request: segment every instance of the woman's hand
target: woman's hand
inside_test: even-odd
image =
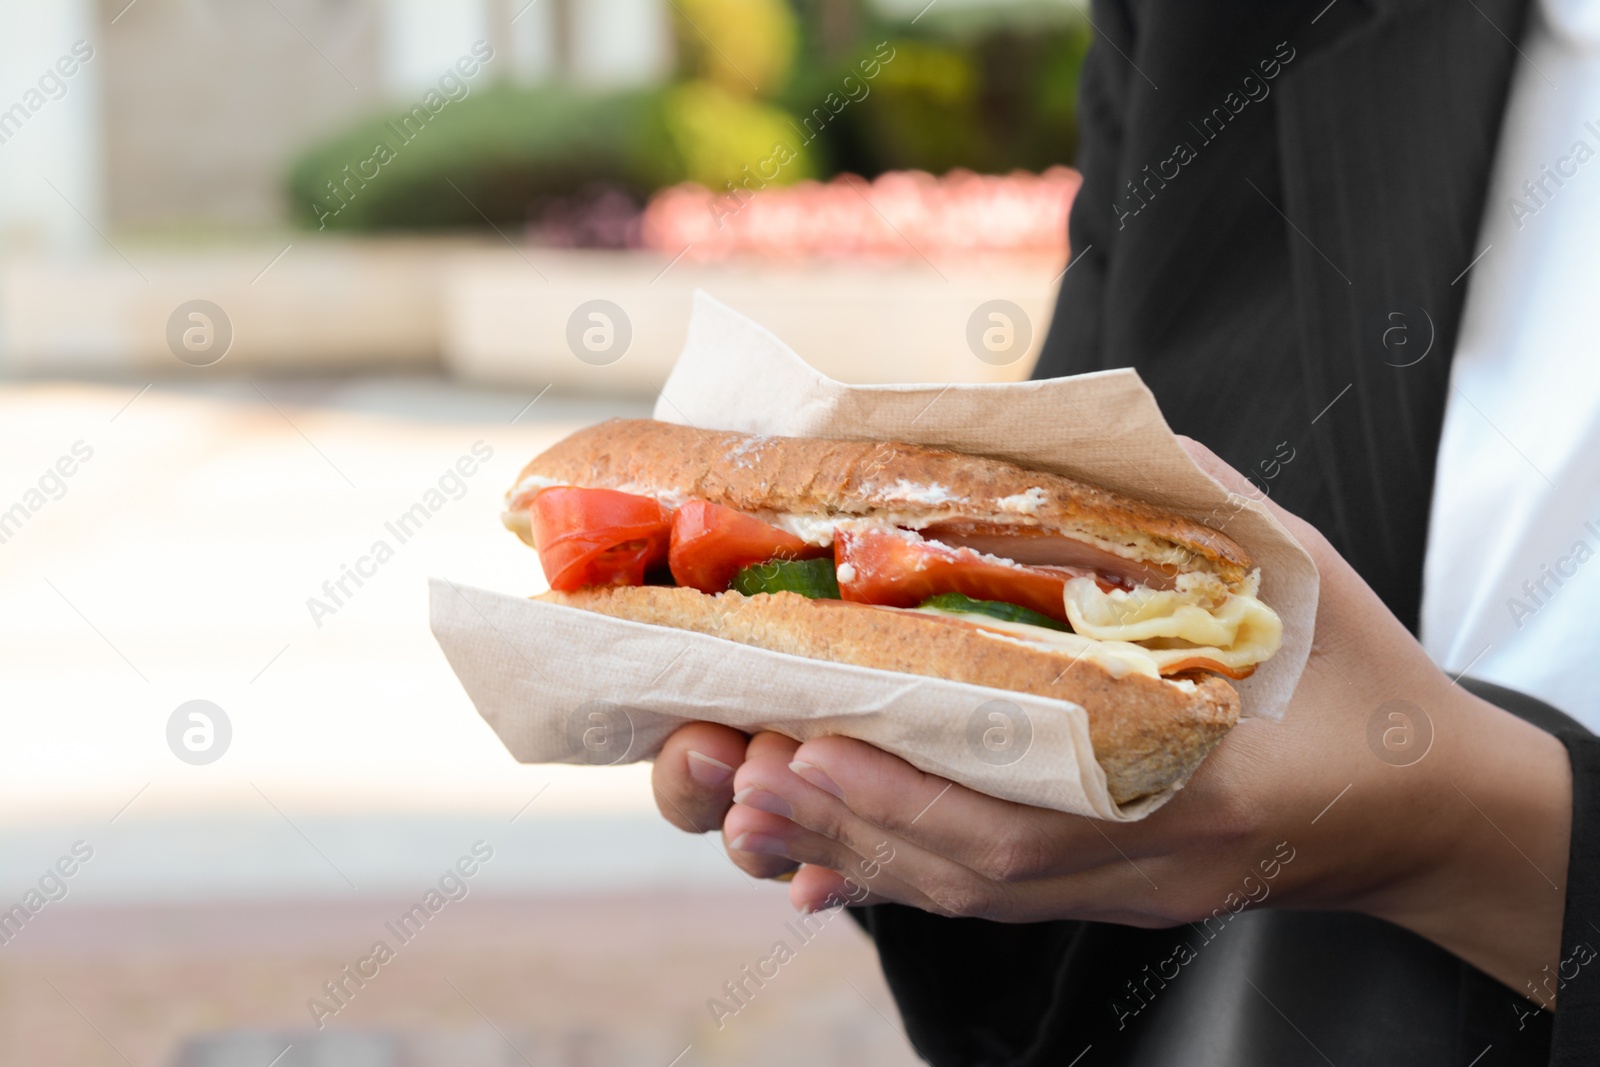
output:
[[[1560,741],[1467,693],[1436,668],[1405,629],[1314,528],[1274,508],[1315,559],[1322,576],[1315,645],[1284,722],[1244,719],[1170,803],[1140,823],[1112,824],[995,799],[923,772],[862,742],[832,736],[800,744],[776,734],[744,735],[724,727],[696,723],[675,733],[656,762],[655,780],[663,815],[684,829],[706,830],[720,824],[733,861],[752,875],[770,877],[796,868],[790,896],[802,911],[864,900],[904,902],[937,913],[1017,922],[1069,918],[1151,927],[1218,919],[1252,904],[1364,912],[1410,928],[1524,993],[1558,962],[1571,813],[1571,769]],[[1397,757],[1381,741],[1388,729],[1431,730],[1432,746]],[[1195,444],[1196,459],[1233,490],[1252,494],[1246,480]]]
[[[764,733],[752,738],[730,727],[700,721],[680,728],[670,736],[655,759],[652,776],[658,809],[667,820],[682,830],[699,833],[721,828],[735,798],[735,771],[748,759],[764,759],[775,755],[781,765],[787,763],[798,743],[776,733]],[[738,866],[756,877],[771,878],[794,871],[799,864],[774,853],[763,854],[734,847],[749,844],[724,831],[724,842]]]

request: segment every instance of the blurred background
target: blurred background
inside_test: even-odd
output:
[[[655,817],[646,767],[517,766],[468,702],[427,629],[427,576],[519,594],[544,588],[534,555],[498,526],[499,499],[526,459],[576,427],[614,415],[647,416],[684,337],[692,292],[701,288],[764,323],[825,373],[852,382],[1019,380],[1028,376],[1066,266],[1078,70],[1092,30],[1080,8],[1061,0],[8,0],[0,6],[0,669],[0,1064],[251,1066],[914,1063],[869,944],[843,916],[799,937],[783,886],[749,881],[723,859],[718,840],[680,834]],[[440,488],[430,520],[329,612],[310,610],[397,518]],[[774,980],[738,1001],[726,989],[783,941],[799,949]],[[467,455],[474,473],[440,482]]]

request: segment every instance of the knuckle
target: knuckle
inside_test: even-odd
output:
[[[1232,905],[1243,903],[1242,899],[1230,899],[1231,885],[1222,877],[1196,878],[1192,863],[1170,856],[1164,860],[1146,863],[1145,870],[1161,888],[1160,892],[1141,891],[1134,887],[1120,899],[1119,905],[1130,913],[1142,917],[1142,921],[1126,923],[1148,927],[1163,927],[1198,924],[1205,928],[1213,928],[1230,920],[1237,911]]]
[[[937,779],[927,775],[930,788],[925,797],[919,794],[911,794],[916,799],[908,801],[901,796],[875,804],[870,812],[870,822],[898,837],[913,840],[920,836],[919,832],[927,829],[929,823],[925,822],[920,827],[916,824],[932,806],[930,802],[938,797],[941,792]]]
[[[847,809],[835,803],[813,803],[804,801],[794,806],[793,821],[814,833],[835,842],[847,845],[851,843],[851,827]]]
[[[924,889],[924,893],[935,906],[939,914],[949,917],[988,917],[994,913],[998,900],[998,895],[993,889],[974,878],[962,877],[940,882]]]
[[[833,843],[844,846],[843,851],[846,855],[854,855],[860,843],[854,822],[843,811],[833,810],[818,811],[808,810],[804,812],[804,825],[815,833]]]
[[[1050,858],[1042,843],[1032,834],[1010,830],[1002,833],[986,850],[974,867],[978,874],[991,881],[1004,884],[1014,883],[1038,877],[1048,869]]]

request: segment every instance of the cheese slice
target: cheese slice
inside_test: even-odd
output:
[[[1075,633],[1101,641],[1138,642],[1161,665],[1169,666],[1187,659],[1204,658],[1237,670],[1250,668],[1275,654],[1282,642],[1282,621],[1276,613],[1252,594],[1231,594],[1215,607],[1193,591],[1144,589],[1103,591],[1093,579],[1079,578],[1067,581],[1064,594],[1064,608]]]
[[[1093,661],[1118,678],[1131,674],[1160,677],[1158,659],[1146,648],[1127,642],[1098,640],[1071,633],[1016,621],[999,619],[975,613],[947,611],[935,608],[922,607],[913,609],[896,609],[957,619],[985,632],[990,636],[999,636]]]
[[[1074,632],[1064,632],[1019,622],[925,608],[920,612],[955,616],[987,632],[1092,660],[1118,678],[1130,673],[1156,677],[1197,659],[1245,674],[1276,652],[1282,642],[1282,619],[1251,593],[1231,594],[1217,605],[1191,590],[1158,590],[1147,588],[1102,590],[1091,577],[1068,580],[1064,592],[1065,609]]]

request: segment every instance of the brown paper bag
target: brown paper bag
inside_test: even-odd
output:
[[[931,772],[997,797],[1112,821],[1137,821],[1166,802],[1177,788],[1120,806],[1112,802],[1090,744],[1086,714],[1077,704],[938,679],[803,659],[688,632],[656,627],[434,579],[431,584],[431,629],[475,705],[516,759],[523,762],[616,763],[651,758],[674,728],[690,720],[717,721],[748,731],[770,728],[800,740],[833,733],[864,740]],[[894,439],[1002,457],[1034,468],[1055,471],[1168,507],[1226,532],[1243,545],[1262,571],[1261,597],[1283,616],[1284,644],[1278,653],[1238,687],[1246,714],[1280,719],[1309,656],[1319,580],[1311,558],[1259,502],[1226,491],[1183,452],[1136,372],[1124,370],[1013,384],[849,386],[823,377],[763,328],[700,292],[685,347],[660,396],[654,417],[704,428],[787,435]]]

